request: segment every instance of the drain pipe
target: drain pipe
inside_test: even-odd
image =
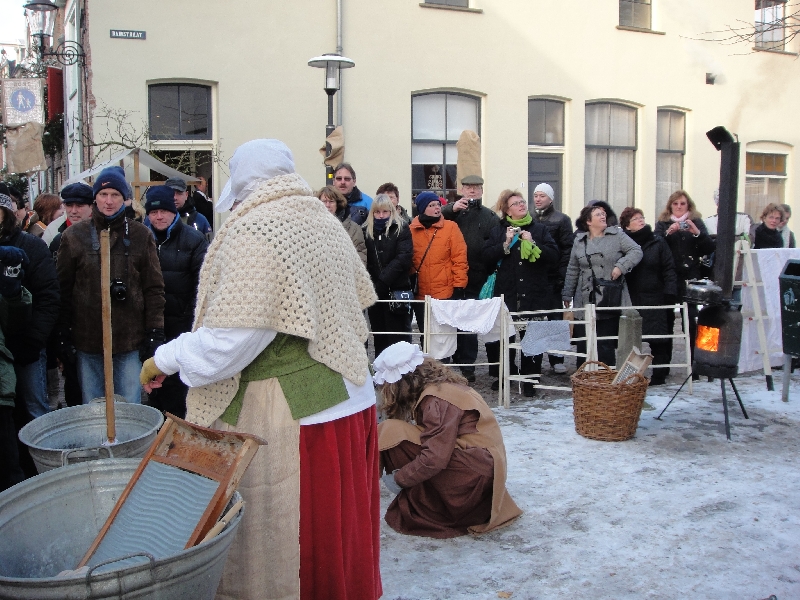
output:
[[[342,6],[343,0],[337,0],[337,38],[336,53],[343,56],[343,50],[342,19],[343,8]],[[341,126],[343,119],[343,89],[342,85],[343,79],[340,75],[340,88],[338,92],[337,107],[337,119],[336,124]]]

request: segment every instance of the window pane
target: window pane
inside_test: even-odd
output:
[[[545,101],[546,110],[545,143],[549,145],[564,145],[564,104],[556,101]]]
[[[665,206],[670,195],[677,190],[682,189],[683,185],[682,179],[683,161],[683,155],[679,153],[669,152],[657,152],[656,175],[656,206],[659,207]]]
[[[445,147],[445,163],[449,165],[457,165],[458,152],[456,144],[447,144]]]
[[[443,144],[431,143],[413,143],[411,160],[412,164],[437,164],[441,165],[443,162]]]
[[[782,50],[784,48],[785,34],[785,2],[782,0],[756,0],[755,21],[756,47],[761,48]]]
[[[786,155],[780,154],[752,153],[747,152],[746,155],[746,170],[747,174],[784,175],[786,175]]]
[[[605,200],[608,195],[607,182],[608,184],[608,151],[600,149],[586,149],[585,169],[584,200],[587,204],[592,200]]]
[[[210,139],[209,102],[209,88],[198,86],[180,86],[181,135],[186,137]]]
[[[609,127],[609,116],[610,104],[599,103],[586,105],[586,128],[585,143],[588,145],[608,145],[610,140]]]
[[[609,167],[608,196],[606,200],[618,215],[627,206],[633,205],[634,195],[634,150],[609,150],[608,161]]]
[[[613,104],[610,107],[610,146],[627,146],[631,147],[636,145],[636,110],[625,106]]]
[[[179,86],[161,85],[149,87],[149,110],[150,134],[153,139],[173,139],[179,137],[180,131],[179,92]]]
[[[668,111],[664,110],[657,113],[657,150],[666,150],[683,151],[685,146],[685,114],[674,111]]]
[[[758,223],[762,210],[770,203],[784,203],[785,191],[785,179],[747,177],[745,188],[745,212],[750,215],[754,223]]]
[[[534,145],[541,145],[545,144],[545,126],[546,110],[545,108],[546,102],[542,100],[529,99],[528,104],[528,143]]]
[[[477,99],[456,95],[447,95],[447,138],[445,139],[456,141],[464,130],[470,130],[479,134],[478,125],[478,107],[479,103]]]
[[[427,94],[412,97],[412,139],[428,139],[445,140],[445,94]]]
[[[623,26],[635,27],[647,29],[651,29],[651,11],[650,0],[620,0],[619,7],[619,23]]]

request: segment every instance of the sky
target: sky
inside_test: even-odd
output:
[[[25,36],[25,25],[24,10],[22,7],[24,0],[0,0],[0,41],[5,42],[9,42],[14,41]]]

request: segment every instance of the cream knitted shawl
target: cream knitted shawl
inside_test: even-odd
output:
[[[362,385],[366,379],[368,360],[364,344],[369,333],[362,311],[377,299],[369,276],[344,228],[313,194],[303,179],[294,173],[269,179],[255,189],[231,215],[216,234],[209,248],[200,274],[194,327],[266,328],[309,339],[309,355],[357,385]],[[238,376],[190,390],[187,400],[187,420],[208,426],[225,411],[238,388]]]

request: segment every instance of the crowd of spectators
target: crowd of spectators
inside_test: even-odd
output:
[[[145,401],[158,408],[183,417],[187,387],[175,374],[148,397],[142,395],[139,379],[140,366],[160,344],[191,330],[200,269],[213,231],[212,204],[202,177],[191,195],[184,179],[171,179],[148,190],[144,205],[136,201],[120,167],[102,170],[92,186],[74,182],[55,194],[39,194],[30,209],[19,191],[0,183],[0,354],[16,383],[4,378],[0,396],[0,431],[3,436],[1,463],[22,465],[0,471],[0,491],[33,471],[23,452],[16,457],[7,433],[57,406],[58,376],[63,376],[64,402],[71,407],[104,395],[98,231],[109,230],[111,246],[113,355],[115,390],[131,402]],[[355,169],[345,162],[334,169],[332,183],[315,194],[346,230],[367,270],[380,302],[367,309],[376,355],[397,341],[411,341],[413,316],[421,333],[425,328],[423,305],[408,299],[478,299],[490,275],[495,274],[492,296],[502,296],[511,312],[579,308],[589,303],[615,302],[621,306],[665,306],[682,300],[687,280],[702,276],[704,264],[715,253],[716,215],[704,222],[686,190],[673,192],[652,228],[639,208],[627,207],[619,218],[605,201],[591,201],[574,221],[555,208],[555,192],[547,182],[534,187],[530,204],[521,191],[505,189],[495,202],[484,202],[482,177],[471,175],[460,181],[460,197],[450,204],[433,190],[416,194],[410,213],[401,204],[401,191],[390,181],[377,188],[374,200],[358,188]],[[737,218],[737,235],[750,238],[755,248],[794,247],[794,236],[788,227],[789,206],[769,203],[756,226],[741,212]],[[474,382],[479,340],[474,334],[462,334],[452,359],[468,382]],[[670,335],[675,317],[670,309],[643,310],[643,334]],[[511,351],[511,373],[541,374],[543,355],[517,358]],[[671,338],[649,342],[657,364],[669,364],[672,351]],[[619,322],[614,317],[598,319],[599,336],[615,336]],[[614,363],[615,341],[599,342],[600,361]],[[548,356],[554,374],[566,374],[562,356]],[[654,369],[652,385],[664,384],[670,368]],[[489,362],[499,359],[499,342],[485,344]],[[689,335],[694,345],[696,307],[690,304]],[[524,384],[525,396],[536,395],[533,384]],[[562,319],[561,311],[547,318]],[[496,366],[489,373],[498,379]]]

